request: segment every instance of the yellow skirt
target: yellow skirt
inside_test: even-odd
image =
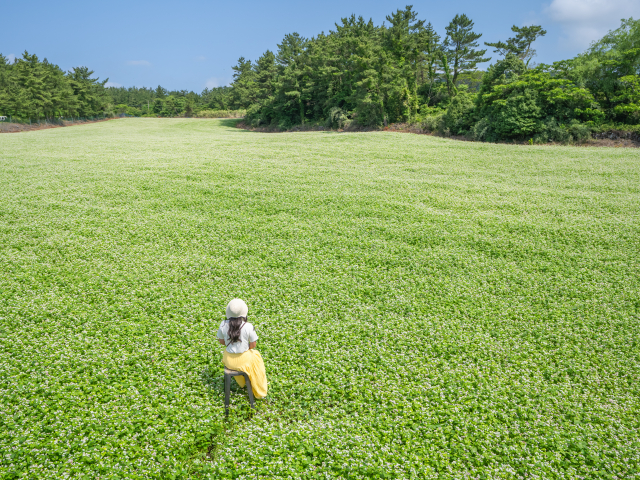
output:
[[[223,356],[223,363],[228,369],[247,373],[249,377],[255,398],[261,399],[267,396],[267,383],[265,367],[261,354],[254,348],[242,353],[230,353],[225,350]],[[241,387],[245,387],[245,380],[243,376],[235,376],[234,378]]]

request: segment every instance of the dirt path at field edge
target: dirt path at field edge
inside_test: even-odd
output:
[[[320,131],[332,131],[340,133],[369,132],[387,132],[408,133],[441,137],[459,141],[479,143],[488,143],[470,139],[463,136],[445,136],[431,132],[427,132],[414,125],[404,124],[392,124],[386,127],[378,128],[364,128],[360,127],[336,130],[316,125],[310,126],[297,126],[283,132],[270,127],[251,127],[243,122],[239,122],[236,127],[256,132],[267,133],[303,132]],[[632,139],[618,138],[592,138],[585,141],[567,144],[552,142],[535,145],[542,146],[564,146],[587,147],[633,148],[640,148],[640,142]],[[509,145],[529,145],[528,141],[506,141],[494,143]]]
[[[83,125],[93,123],[97,123],[112,120],[112,118],[106,118],[106,119],[79,121],[63,121],[59,124],[45,123],[35,123],[30,125],[11,123],[0,123],[0,133],[18,133],[22,132],[65,127]]]

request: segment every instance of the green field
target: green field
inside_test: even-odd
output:
[[[640,149],[514,146],[460,142],[434,137],[383,132],[340,134],[331,132],[263,134],[233,128],[233,120],[127,119],[82,126],[0,136],[0,478],[160,478],[639,478],[640,467]],[[236,388],[229,422],[224,422],[221,350],[214,337],[228,300],[236,296],[247,300],[270,382],[269,400],[250,413],[245,394]]]

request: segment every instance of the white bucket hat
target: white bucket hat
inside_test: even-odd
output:
[[[242,317],[246,317],[248,312],[248,306],[243,300],[235,298],[229,302],[226,308],[226,315],[227,319],[232,318]]]

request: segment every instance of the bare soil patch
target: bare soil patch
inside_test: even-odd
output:
[[[428,132],[415,125],[404,123],[397,123],[383,127],[375,128],[353,127],[346,129],[333,130],[329,128],[316,125],[302,125],[294,127],[285,132],[324,131],[349,132],[381,131],[391,131],[401,133],[408,133],[442,137],[460,141],[483,143],[463,136],[454,136],[456,135],[445,136],[432,132]],[[640,140],[628,132],[608,132],[604,134],[600,133],[596,134],[596,138],[592,138],[585,141],[566,144],[551,142],[539,145],[544,146],[558,146],[558,145],[586,147],[640,148]],[[263,127],[252,127],[243,122],[239,122],[236,126],[243,129],[263,133],[284,133],[276,127],[267,126]],[[528,141],[513,141],[495,142],[502,144],[529,145]]]
[[[17,133],[21,132],[56,128],[82,125],[92,123],[102,122],[114,119],[109,118],[105,119],[80,121],[63,121],[52,123],[47,122],[27,124],[11,123],[0,123],[0,133]]]

